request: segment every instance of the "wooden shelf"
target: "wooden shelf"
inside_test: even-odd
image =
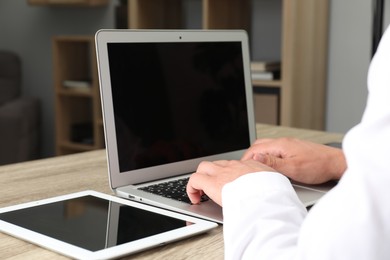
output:
[[[54,87],[55,91],[56,114],[55,118],[56,122],[56,153],[59,155],[102,148],[104,147],[102,118],[101,111],[99,88],[95,50],[93,36],[58,36],[53,38]],[[84,88],[68,88],[63,85],[64,81],[69,80],[80,80],[82,79],[90,79],[90,86],[88,89]],[[89,141],[92,144],[84,144],[83,141],[75,142],[80,139]]]
[[[150,1],[132,0],[128,0],[128,27],[134,29],[177,29],[181,27],[182,21],[181,12],[182,4],[182,0],[156,0]]]
[[[94,94],[92,90],[93,89],[67,89],[63,88],[65,89],[61,89],[56,92],[60,95],[67,96],[73,96],[78,97],[76,96],[83,97],[92,97]]]
[[[94,145],[78,143],[76,142],[65,142],[65,141],[61,143],[60,142],[59,146],[64,149],[78,151],[82,152],[87,151],[94,150],[92,149],[97,149]]]
[[[282,84],[283,85],[281,80],[253,80],[252,83],[254,87],[264,87],[277,88],[281,88]]]
[[[329,5],[328,0],[283,0],[282,20],[282,73],[281,77],[283,81],[281,92],[280,120],[282,125],[289,126],[312,129],[323,130],[325,122],[325,91],[327,59],[328,25],[328,11]]]
[[[43,5],[62,6],[82,6],[89,7],[102,6],[107,5],[109,0],[27,0],[28,4],[33,5]]]
[[[203,0],[203,29],[243,29],[249,32],[251,27],[251,17],[250,13],[251,9],[251,0],[239,0],[241,1],[233,0],[216,1],[214,0]]]

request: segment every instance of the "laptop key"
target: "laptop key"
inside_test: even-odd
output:
[[[139,189],[144,191],[172,199],[186,203],[191,204],[191,202],[187,195],[186,190],[186,186],[189,179],[190,178],[185,178],[183,179],[182,179],[171,181],[161,183],[144,187],[140,188]],[[201,199],[201,203],[202,202],[209,200],[210,199],[206,196],[208,195],[203,195]]]

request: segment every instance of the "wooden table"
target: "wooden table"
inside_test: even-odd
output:
[[[104,149],[82,153],[39,160],[2,166],[0,168],[0,207],[22,203],[85,190],[94,190],[109,194],[113,194],[109,187],[107,171],[107,164]],[[211,232],[136,254],[127,257],[133,259],[223,259],[223,244],[222,225]],[[5,234],[0,233],[0,258],[27,259],[68,259],[63,256]],[[342,135],[316,131],[264,125],[257,125],[257,131],[258,137],[266,138],[289,137],[295,137],[321,143],[325,143],[342,140]]]

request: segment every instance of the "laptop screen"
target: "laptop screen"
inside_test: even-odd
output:
[[[113,103],[113,107],[119,164],[120,172],[149,167],[238,150],[245,149],[250,145],[243,62],[241,42],[185,42],[133,43],[119,42],[107,44]]]

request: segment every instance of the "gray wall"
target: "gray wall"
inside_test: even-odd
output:
[[[371,58],[372,24],[372,0],[331,0],[330,18],[329,57],[328,63],[327,94],[327,107],[326,128],[328,131],[344,133],[360,121],[366,103],[367,91],[366,81],[369,62]]]
[[[32,7],[27,5],[27,0],[0,0],[0,49],[7,49],[15,51],[21,55],[23,64],[23,95],[40,97],[42,108],[43,126],[42,139],[43,157],[52,156],[54,152],[54,99],[51,45],[51,37],[55,35],[74,34],[94,34],[99,28],[114,28],[114,10],[117,0],[110,0],[110,6],[95,8],[41,7]],[[345,132],[354,125],[359,122],[364,108],[367,94],[366,85],[366,79],[371,49],[371,0],[330,0],[331,4],[330,19],[329,58],[327,86],[327,106],[326,129],[335,132]],[[271,59],[280,57],[279,47],[275,46],[274,42],[280,42],[280,24],[278,14],[281,0],[253,0],[253,31],[258,33],[253,34],[251,46],[253,58],[264,58]],[[186,28],[199,28],[201,24],[201,16],[197,15],[202,10],[198,0],[185,0]],[[272,24],[278,28],[270,29],[266,24]],[[270,49],[266,46],[273,46],[272,51],[261,51]]]
[[[389,26],[390,22],[390,0],[385,0],[384,3],[385,6],[384,11],[384,18],[383,29],[385,30],[388,24]]]

